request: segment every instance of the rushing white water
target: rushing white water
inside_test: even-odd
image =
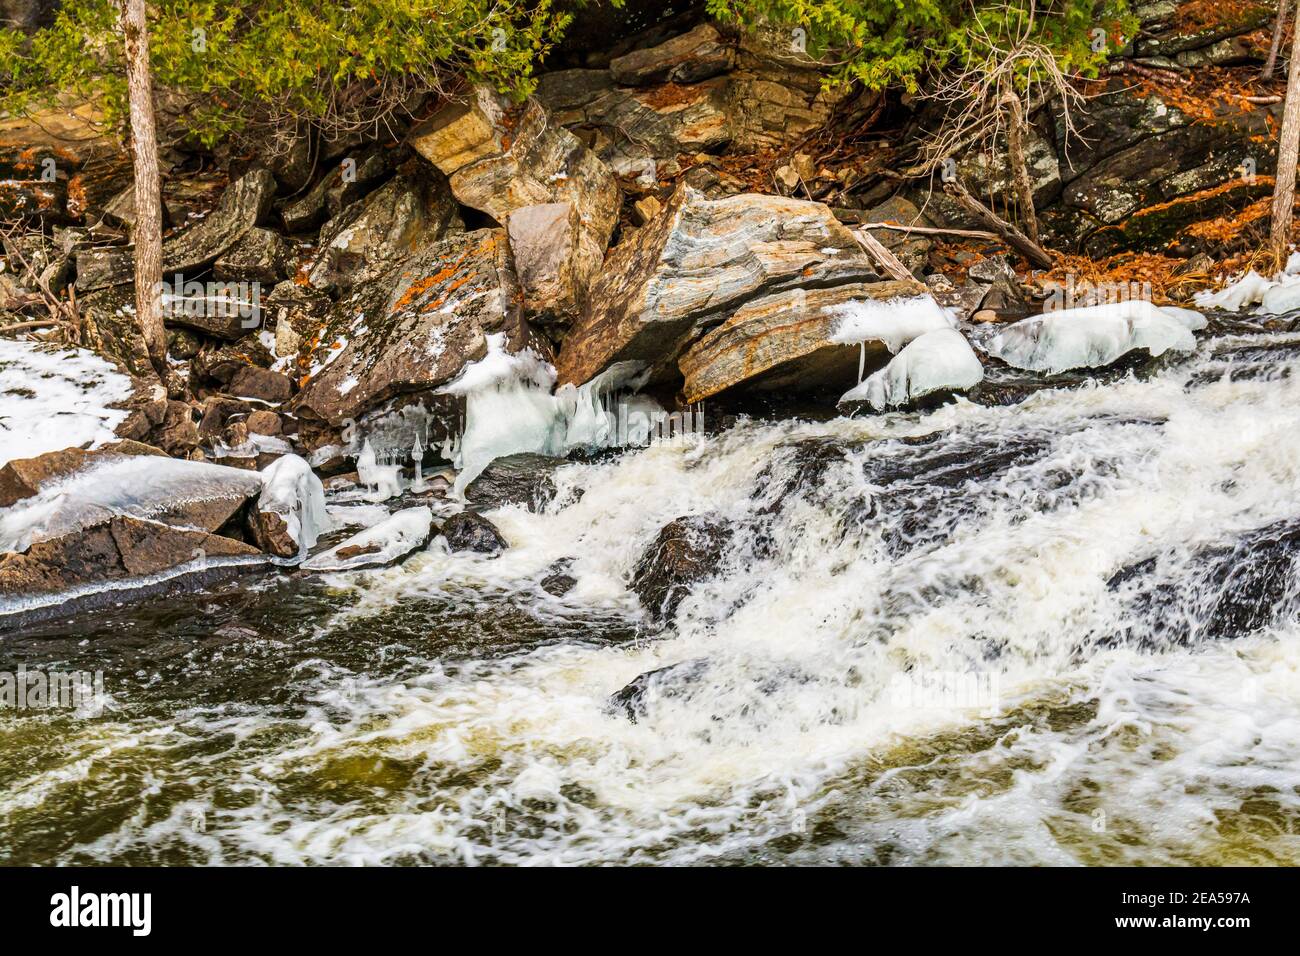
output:
[[[403,615],[449,603],[484,620],[521,592],[534,619],[562,626],[570,637],[459,660],[399,644],[403,670],[347,672],[318,658],[294,669],[305,709],[199,705],[157,717],[126,714],[93,725],[50,762],[20,770],[0,796],[0,822],[59,805],[70,786],[133,760],[149,768],[137,785],[186,793],[154,813],[127,814],[60,857],[104,861],[144,848],[213,862],[370,863],[405,861],[540,863],[779,861],[1046,863],[1300,862],[1300,641],[1290,545],[1262,552],[1257,529],[1300,521],[1300,336],[1217,340],[1151,378],[1037,393],[1018,407],[980,407],[962,401],[927,415],[896,414],[823,423],[743,424],[705,442],[659,446],[557,473],[558,498],[541,514],[509,506],[490,514],[512,546],[492,559],[433,547],[396,567],[332,577],[348,600],[295,639],[309,643],[394,627]],[[644,620],[626,582],[662,525],[684,514],[717,516],[732,534],[711,578],[695,584],[669,627],[620,644],[587,636],[595,619]],[[609,699],[641,674],[680,664],[637,704],[635,723]],[[1253,593],[1276,603],[1237,634],[1223,600]],[[561,560],[577,584],[560,599],[535,586]]]

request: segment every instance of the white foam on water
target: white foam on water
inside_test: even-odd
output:
[[[816,423],[745,424],[690,446],[664,445],[556,473],[557,503],[537,514],[512,506],[489,513],[511,546],[496,558],[430,548],[396,567],[340,578],[346,606],[309,633],[349,635],[427,601],[490,614],[493,596],[519,592],[564,558],[577,584],[556,606],[574,614],[571,638],[496,655],[418,662],[400,678],[346,674],[322,660],[298,670],[306,713],[244,706],[97,722],[50,764],[18,774],[0,795],[0,820],[57,799],[77,780],[132,757],[187,791],[209,816],[197,835],[181,810],[129,819],[56,858],[107,860],[162,846],[204,862],[338,863],[441,862],[556,864],[737,862],[1048,863],[1300,862],[1300,628],[1290,615],[1238,639],[1161,639],[1174,615],[1138,613],[1112,576],[1158,555],[1152,583],[1185,595],[1204,552],[1273,522],[1300,519],[1300,339],[1265,336],[1225,341],[1143,380],[1039,392],[1016,408],[949,405],[935,412]],[[663,524],[684,515],[711,515],[732,532],[710,578],[694,584],[667,629],[621,645],[585,641],[583,623],[598,614],[643,620],[626,582]],[[693,661],[706,662],[646,698],[634,724],[608,698],[647,671]],[[993,699],[899,699],[899,686],[944,685],[946,674],[975,678]],[[404,768],[408,776],[356,789],[372,768]],[[1281,348],[1261,361],[1230,349]],[[223,740],[214,756],[195,744]]]

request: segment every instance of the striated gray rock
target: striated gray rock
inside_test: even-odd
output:
[[[163,243],[163,275],[186,274],[211,264],[244,237],[269,211],[276,187],[273,175],[267,169],[257,169],[231,184],[226,190],[217,206],[207,217]],[[133,275],[133,251],[129,246],[83,250],[77,253],[77,289],[83,292],[131,282]]]
[[[456,204],[442,175],[436,171],[426,169],[417,175],[399,175],[363,199],[349,206],[322,227],[319,254],[309,273],[309,282],[317,289],[347,291],[359,280],[463,227]]]
[[[566,338],[557,364],[560,383],[584,383],[615,362],[634,360],[652,364],[654,380],[675,378],[674,360],[706,329],[726,321],[747,305],[760,314],[780,313],[783,305],[798,313],[799,297],[776,298],[799,290],[822,297],[832,287],[877,282],[881,277],[849,231],[821,204],[775,196],[748,194],[711,201],[685,185],[676,192],[662,214],[614,250],[590,290],[587,308]]]
[[[582,286],[600,263],[617,222],[621,196],[611,170],[575,136],[552,121],[541,104],[533,99],[515,110],[487,91],[479,91],[470,105],[449,106],[411,132],[410,145],[448,176],[451,191],[459,202],[489,214],[501,225],[507,225],[514,211],[536,205],[564,203],[571,205],[575,222],[573,267]]]
[[[535,95],[561,125],[573,129],[615,173],[629,190],[653,189],[658,178],[679,172],[678,155],[718,151],[735,138],[736,124],[729,110],[729,79],[722,77],[688,85],[670,84],[640,88],[617,87],[608,71],[573,69],[542,75]]]
[[[292,276],[296,265],[296,257],[290,244],[277,233],[267,229],[256,227],[249,230],[239,241],[216,260],[214,267],[214,276],[220,281],[256,282],[271,285]]]
[[[667,82],[682,83],[694,83],[727,71],[733,66],[735,57],[733,45],[726,41],[712,24],[706,23],[654,47],[636,50],[611,60],[608,70],[616,83],[629,86],[640,86]]]
[[[467,362],[482,358],[487,352],[486,334],[506,333],[508,348],[517,352],[529,339],[504,231],[484,229],[451,236],[393,267],[335,307],[314,358],[314,367],[290,409],[297,415],[336,427],[403,393],[427,392],[454,379]]]
[[[687,403],[697,402],[739,385],[756,389],[792,391],[843,390],[855,385],[864,350],[858,345],[834,344],[830,339],[838,320],[831,310],[854,301],[879,300],[922,294],[924,287],[920,283],[890,280],[871,283],[849,283],[826,289],[796,289],[759,297],[737,309],[731,318],[704,334],[685,351],[678,363],[685,380],[683,394]],[[873,369],[888,357],[884,344],[870,341],[866,347],[866,368]]]

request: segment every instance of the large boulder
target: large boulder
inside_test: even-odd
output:
[[[746,194],[713,201],[683,185],[658,217],[613,251],[589,293],[586,311],[565,340],[558,364],[559,382],[582,384],[616,362],[639,361],[653,365],[652,379],[669,380],[679,374],[674,360],[705,330],[726,321],[747,305],[762,312],[761,300],[771,300],[771,311],[799,300],[778,298],[798,290],[819,295],[834,287],[877,282],[882,277],[851,234],[824,205],[777,196]]]
[[[575,136],[552,121],[543,105],[533,99],[515,111],[494,96],[481,90],[469,105],[448,106],[410,133],[411,146],[448,176],[452,193],[462,204],[484,212],[505,227],[515,211],[538,205],[568,204],[574,231],[568,242],[577,286],[582,289],[599,266],[618,220],[621,193],[610,169]]]
[[[513,352],[527,345],[528,331],[521,314],[519,293],[504,231],[483,229],[447,237],[368,283],[334,310],[316,353],[312,369],[291,407],[294,414],[338,428],[378,405],[405,393],[429,392],[453,379],[467,363],[487,355],[486,334],[506,333],[506,346]]]
[[[853,303],[917,296],[925,291],[921,283],[889,280],[871,283],[851,283],[826,289],[799,289],[763,296],[742,306],[726,321],[706,333],[684,353],[678,363],[685,379],[683,394],[688,403],[697,402],[739,385],[762,390],[805,391],[841,391],[853,385],[867,349],[871,355],[865,367],[874,368],[887,357],[884,343],[845,344],[832,341],[840,309]]]
[[[539,324],[566,323],[578,315],[585,301],[589,282],[598,273],[603,261],[603,250],[584,240],[584,226],[576,208],[569,202],[525,206],[510,213],[508,234],[528,317]]]
[[[18,496],[0,517],[0,595],[41,595],[77,586],[154,574],[210,558],[257,555],[259,550],[222,533],[239,525],[239,517],[248,501],[263,490],[260,476],[220,466],[158,457],[128,444],[81,455],[58,451],[14,470],[6,485],[10,497]]]
[[[456,204],[442,175],[436,171],[424,169],[415,174],[398,176],[363,199],[347,207],[321,229],[320,251],[309,273],[309,282],[317,289],[347,291],[355,281],[415,252],[441,238],[450,231],[463,228]]]
[[[255,169],[227,187],[215,209],[204,219],[163,243],[162,270],[164,277],[189,273],[212,264],[224,253],[236,245],[269,211],[276,187],[274,176],[267,169]],[[77,254],[77,290],[86,291],[128,283],[133,279],[134,253],[131,247],[87,248]]]
[[[24,551],[0,553],[0,594],[10,599],[46,595],[97,583],[155,575],[189,564],[199,571],[209,559],[259,556],[258,549],[241,541],[203,531],[118,514],[92,526],[80,528],[63,535],[34,543]]]
[[[681,602],[695,584],[714,575],[731,535],[729,527],[718,518],[705,516],[685,516],[674,520],[664,527],[643,554],[633,572],[631,588],[652,618],[657,621],[671,620]]]

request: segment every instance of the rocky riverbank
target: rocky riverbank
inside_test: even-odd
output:
[[[780,31],[734,32],[697,16],[673,17],[612,41],[602,53],[561,52],[524,104],[479,88],[421,107],[409,126],[375,137],[326,142],[286,134],[251,156],[174,147],[166,151],[168,375],[159,380],[134,322],[129,166],[82,106],[0,125],[0,215],[27,223],[8,238],[0,288],[0,329],[32,322],[53,295],[72,289],[76,315],[52,334],[39,327],[6,336],[0,466],[0,604],[24,613],[108,593],[125,594],[272,563],[318,572],[390,564],[427,545],[497,554],[511,541],[477,512],[488,502],[549,500],[558,464],[727,428],[738,415],[859,414],[931,408],[957,397],[998,405],[1192,349],[1206,319],[1178,305],[1213,276],[1239,269],[1271,187],[1273,86],[1253,80],[1267,47],[1270,7],[1162,3],[1139,7],[1143,31],[1072,113],[1053,100],[1033,110],[1026,148],[1044,244],[1056,251],[1051,269],[1034,269],[944,193],[939,180],[903,176],[932,117],[899,98],[827,90],[823,65],[794,50]],[[654,614],[676,606],[676,577],[708,564],[713,533],[671,523],[641,563],[635,587]],[[951,171],[1009,220],[1010,172],[1000,153],[965,150],[953,155]]]

